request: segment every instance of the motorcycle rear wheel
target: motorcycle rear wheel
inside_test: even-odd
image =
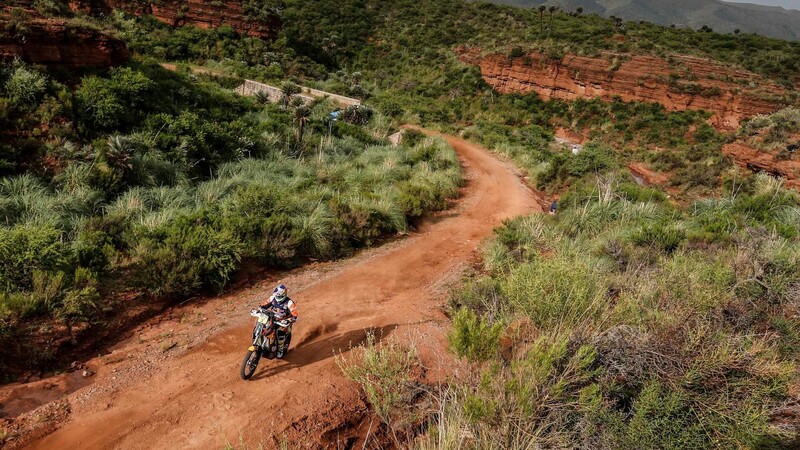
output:
[[[260,358],[260,354],[256,351],[248,351],[242,363],[240,371],[240,375],[243,380],[249,380],[255,372]]]

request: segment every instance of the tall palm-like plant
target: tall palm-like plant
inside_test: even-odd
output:
[[[132,169],[131,158],[134,152],[135,146],[135,142],[130,137],[122,135],[115,135],[108,138],[107,144],[105,150],[102,154],[103,158],[107,164],[111,167],[118,169],[123,172]]]
[[[303,141],[304,129],[307,122],[311,115],[311,109],[306,105],[301,103],[293,107],[293,117],[296,125],[295,132],[295,136],[298,150],[298,154],[302,154],[303,148]]]
[[[544,5],[540,5],[538,9],[539,9],[540,15],[540,35],[543,34],[543,17],[544,13],[547,9],[548,8]]]
[[[301,93],[302,89],[297,84],[290,82],[286,82],[282,84],[281,89],[283,93],[283,99],[282,99],[284,107],[288,107],[294,96]]]
[[[552,26],[554,13],[558,11],[560,7],[553,5],[548,8],[550,15],[548,30],[548,38],[550,37],[552,30]]]

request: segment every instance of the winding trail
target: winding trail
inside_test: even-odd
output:
[[[147,376],[125,377],[126,363],[98,367],[93,395],[81,395],[82,389],[68,396],[72,413],[62,426],[29,447],[40,449],[83,449],[222,448],[226,442],[260,444],[270,449],[285,439],[295,448],[361,448],[368,409],[356,385],[345,379],[335,362],[334,352],[363,341],[366,328],[374,327],[385,335],[414,336],[429,372],[444,371],[446,356],[439,354],[448,323],[441,309],[447,283],[456,281],[467,264],[474,259],[477,246],[502,220],[541,209],[533,193],[521,180],[515,168],[480,147],[452,136],[443,136],[457,150],[467,183],[455,207],[429,220],[407,238],[367,252],[321,274],[309,268],[284,278],[301,311],[291,350],[284,361],[262,361],[252,381],[244,382],[239,377],[239,365],[247,346],[252,323],[246,313],[263,294],[263,289],[246,295],[234,293],[229,297],[233,323],[224,322],[200,344],[180,355],[150,362],[156,366]],[[116,387],[104,390],[99,387],[112,384]]]

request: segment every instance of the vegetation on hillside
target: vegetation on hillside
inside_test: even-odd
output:
[[[786,420],[798,388],[800,287],[800,196],[767,174],[747,176],[728,164],[720,153],[722,136],[712,130],[695,130],[692,144],[684,138],[692,113],[665,114],[654,106],[654,119],[632,136],[634,143],[653,135],[651,126],[678,137],[660,153],[650,153],[656,164],[666,151],[680,168],[675,174],[709,186],[714,164],[723,166],[721,194],[676,206],[663,190],[638,184],[625,167],[625,157],[641,155],[616,152],[602,141],[602,132],[576,155],[552,143],[552,134],[542,127],[474,125],[464,135],[493,147],[527,169],[537,187],[561,195],[556,217],[536,215],[508,221],[483,248],[481,265],[453,295],[450,304],[454,324],[448,340],[450,351],[471,367],[446,386],[431,389],[439,407],[430,411],[422,401],[411,412],[398,406],[383,415],[389,429],[427,415],[429,431],[413,441],[416,449],[577,447],[604,448],[793,448],[797,442],[795,425]],[[745,123],[739,135],[758,135],[771,143],[798,132],[791,109]],[[600,120],[637,106],[597,103]],[[375,372],[374,384],[384,369],[364,367]],[[634,117],[648,117],[642,109]]]
[[[391,124],[382,116],[352,115],[329,127],[325,120],[333,105],[323,101],[307,106],[291,100],[285,105],[262,104],[186,74],[173,73],[151,63],[139,63],[63,82],[39,69],[17,62],[3,65],[0,74],[0,104],[3,108],[2,167],[5,176],[0,181],[0,362],[46,368],[59,347],[10,345],[37,331],[38,319],[51,317],[66,325],[68,338],[112,313],[131,292],[170,300],[222,289],[244,260],[271,267],[292,267],[310,258],[325,259],[343,256],[388,234],[405,231],[411,221],[428,211],[444,208],[460,182],[460,169],[452,149],[442,142],[409,134],[406,144],[394,148],[386,140]]]
[[[662,55],[691,54],[731,63],[775,79],[788,87],[797,82],[796,64],[800,57],[800,44],[751,35],[726,35],[661,27],[647,23],[628,23],[555,11],[526,10],[488,3],[439,0],[421,5],[413,2],[327,1],[315,2],[314,8],[304,8],[304,3],[290,0],[248,1],[246,11],[250,17],[279,12],[284,25],[277,40],[267,41],[238,35],[230,26],[207,30],[190,27],[172,28],[152,18],[136,18],[117,12],[104,20],[103,26],[117,29],[134,53],[158,59],[207,65],[213,72],[233,75],[229,82],[244,77],[279,83],[287,79],[363,99],[392,119],[455,131],[467,130],[473,138],[534,126],[550,131],[556,126],[580,131],[613,151],[622,162],[638,159],[671,176],[671,182],[683,196],[696,197],[718,191],[734,171],[719,151],[725,138],[706,124],[707,115],[698,112],[668,113],[658,105],[584,100],[573,102],[540,100],[536,95],[498,96],[483,82],[478,69],[458,62],[453,47],[477,45],[485,51],[515,53],[536,50],[557,58],[569,53],[586,55],[640,53]],[[784,102],[797,103],[797,96],[790,91]]]
[[[702,200],[686,209],[676,209],[655,195],[645,200],[614,178],[602,177],[569,195],[556,218],[535,215],[508,222],[484,248],[483,275],[475,275],[451,301],[457,312],[451,339],[453,352],[479,363],[477,373],[450,391],[434,437],[447,436],[446,443],[434,448],[457,448],[459,444],[484,448],[529,448],[532,444],[561,447],[622,448],[791,448],[796,442],[792,423],[771,423],[796,385],[800,329],[796,320],[800,298],[800,198],[769,176],[759,175],[748,188],[723,198]],[[480,332],[477,322],[504,326],[502,335]],[[486,349],[476,355],[474,346]]]
[[[659,105],[591,100],[568,102],[558,100],[542,101],[535,94],[498,96],[482,80],[478,68],[459,63],[453,50],[456,46],[475,45],[488,52],[513,52],[539,51],[557,58],[570,53],[586,55],[640,53],[661,55],[690,54],[735,64],[790,86],[797,82],[796,64],[800,57],[800,44],[751,35],[725,35],[661,27],[647,23],[628,23],[621,28],[619,22],[594,16],[577,16],[556,11],[539,12],[480,2],[439,0],[421,5],[413,2],[316,2],[312,12],[304,10],[301,3],[288,0],[258,3],[265,8],[281,11],[285,23],[279,40],[268,42],[237,36],[232,29],[202,30],[187,27],[172,29],[151,19],[139,19],[116,14],[110,19],[136,52],[164,59],[173,59],[209,65],[213,70],[273,82],[289,77],[315,87],[362,98],[389,117],[407,123],[416,123],[453,132],[467,130],[470,136],[491,145],[494,138],[481,139],[481,134],[513,134],[509,131],[537,126],[550,133],[557,126],[580,131],[609,149],[623,162],[638,159],[671,176],[671,182],[684,196],[695,197],[718,191],[735,170],[719,151],[726,138],[705,124],[709,116],[700,112],[668,113]],[[785,101],[797,103],[797,96],[790,91]]]
[[[696,448],[796,448],[796,425],[791,420],[791,399],[798,390],[800,280],[800,196],[783,188],[781,182],[763,173],[725,197],[700,200],[686,209],[670,205],[662,194],[621,180],[607,170],[586,177],[565,195],[555,218],[539,214],[507,221],[484,246],[482,264],[451,297],[453,327],[448,338],[449,350],[467,364],[447,385],[428,388],[436,409],[426,401],[392,406],[388,396],[370,397],[389,431],[409,431],[408,423],[422,423],[427,432],[413,439],[413,449],[478,448],[527,449],[539,447],[617,449]],[[403,361],[407,351],[390,343],[379,353],[370,345],[361,352],[371,356],[356,369],[344,365],[345,374],[356,373],[366,392],[413,392],[415,382],[395,383],[413,378],[413,367],[373,363],[380,354],[380,361]]]

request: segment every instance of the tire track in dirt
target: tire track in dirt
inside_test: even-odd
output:
[[[446,330],[447,320],[439,306],[445,299],[443,286],[456,280],[475,255],[477,246],[502,220],[541,209],[532,191],[522,182],[516,169],[479,146],[451,136],[443,136],[459,154],[467,184],[455,208],[429,220],[408,238],[371,252],[317,278],[292,284],[292,276],[285,279],[301,311],[292,348],[284,361],[262,361],[252,381],[244,382],[239,377],[239,365],[247,347],[252,323],[244,313],[256,302],[255,294],[235,296],[235,307],[243,316],[180,357],[161,359],[152,374],[142,378],[130,377],[122,387],[78,401],[80,390],[66,398],[72,405],[72,415],[61,427],[29,447],[39,449],[80,448],[84,449],[221,448],[228,442],[264,443],[268,449],[285,439],[295,448],[335,448],[356,443],[368,410],[356,385],[345,379],[333,359],[334,352],[362,342],[367,328],[375,327],[379,335],[414,336],[427,367],[436,372]],[[98,369],[95,386],[101,386],[121,373]]]

